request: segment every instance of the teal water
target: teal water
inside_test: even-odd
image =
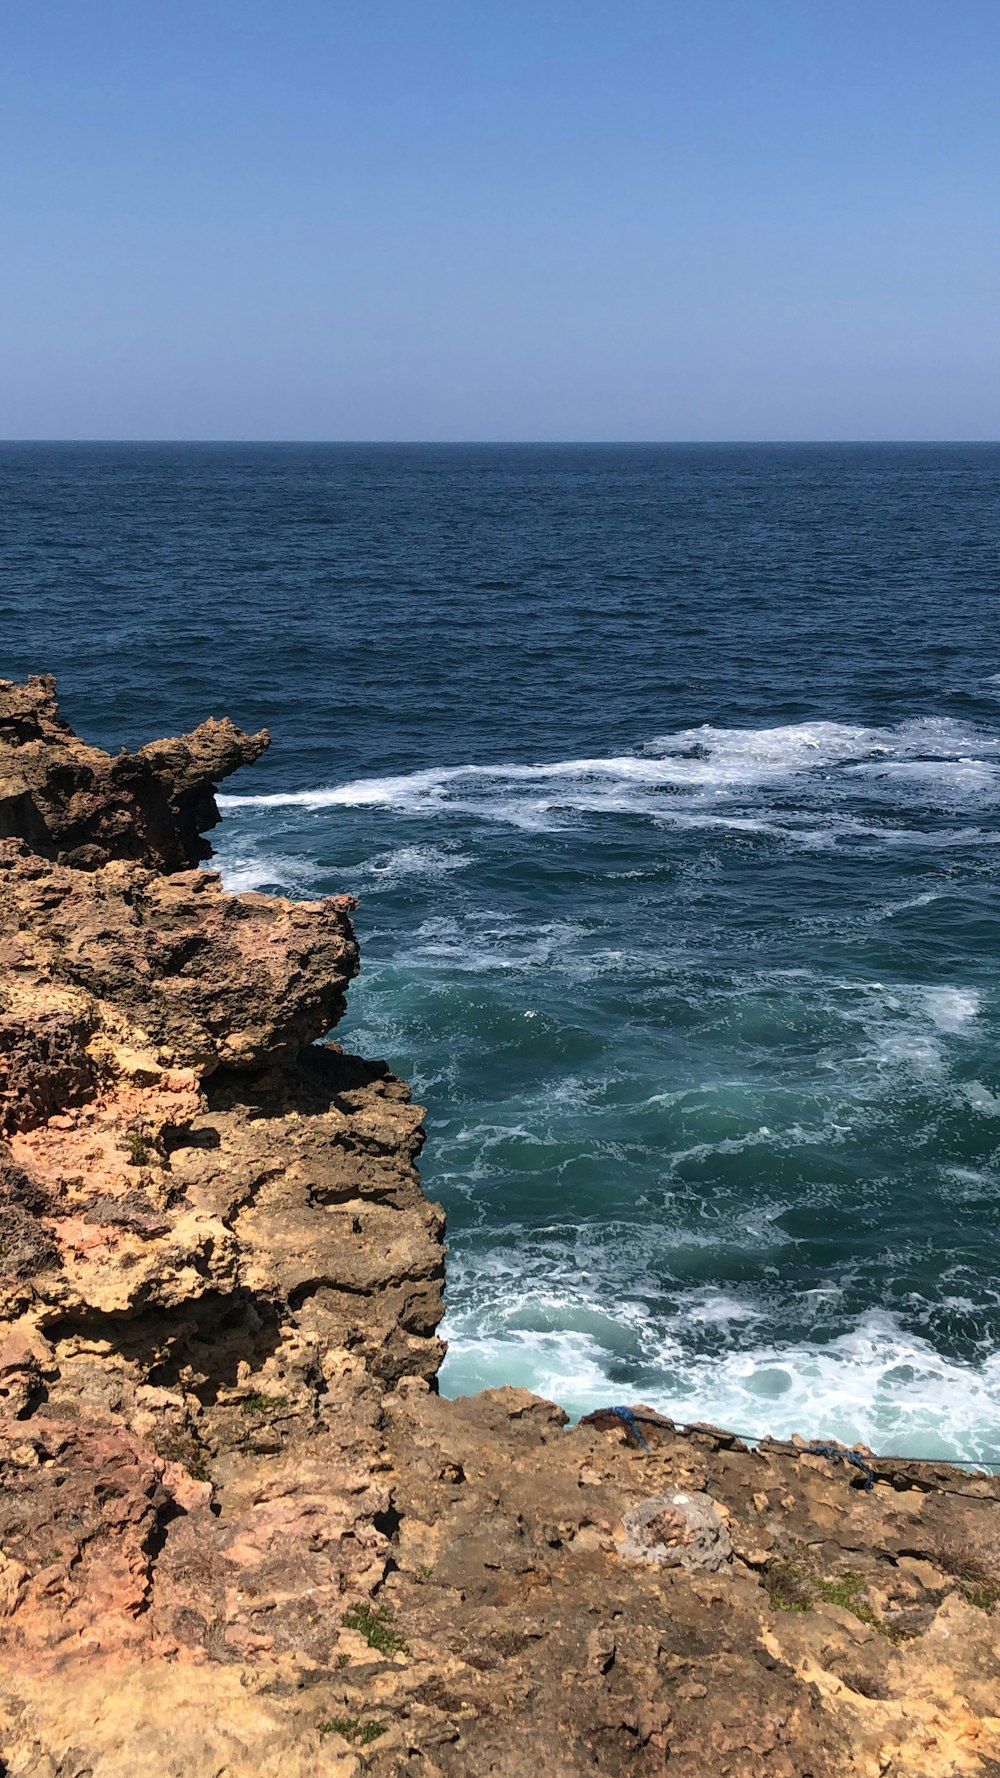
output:
[[[274,731],[273,751],[224,798],[217,861],[228,883],[309,895],[344,889],[359,895],[364,968],[339,1037],[406,1074],[429,1109],[423,1180],[450,1213],[446,1391],[523,1381],[578,1411],[629,1398],[745,1431],[859,1437],[885,1450],[1000,1460],[1000,1092],[997,887],[1000,783],[1000,642],[996,639],[1000,447],[0,447],[0,673],[57,670],[67,715],[94,740],[131,743],[223,711]]]

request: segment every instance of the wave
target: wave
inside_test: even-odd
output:
[[[328,788],[219,799],[247,819],[226,824],[223,852],[252,874],[252,846],[276,848],[257,880],[286,874],[276,849],[348,853],[356,862],[335,869],[377,909],[348,1042],[391,1059],[432,1104],[425,1181],[452,1214],[445,1390],[520,1381],[580,1413],[610,1401],[644,1399],[680,1420],[711,1419],[745,1433],[862,1439],[881,1450],[973,1460],[1000,1457],[1000,1356],[985,1349],[998,1315],[970,1302],[990,1289],[970,1228],[987,1226],[997,1194],[996,1146],[1000,1101],[989,1063],[995,1002],[983,952],[993,858],[967,850],[1000,841],[993,814],[1000,792],[1000,733],[988,726],[931,718],[882,727],[820,722],[737,729],[704,725],[657,736],[635,751],[528,763],[456,763],[348,780]],[[609,856],[582,843],[565,878],[546,853],[538,879],[517,869],[535,848],[530,829],[574,831],[582,819],[611,822]],[[485,823],[513,825],[530,833],[525,844]],[[535,1214],[566,1222],[545,1232],[528,1225]],[[830,868],[802,854],[838,847]],[[780,844],[790,868],[767,871]]]
[[[832,765],[854,769],[898,763],[948,767],[949,763],[971,761],[969,756],[984,752],[1000,756],[1000,737],[951,718],[919,718],[884,727],[847,724],[822,720],[754,729],[720,728],[707,725],[660,737],[649,747],[669,754],[680,748],[705,749],[706,775],[716,782],[765,782],[769,777],[809,772]]]
[[[758,1311],[719,1292],[694,1293],[679,1318],[696,1325],[739,1325],[739,1344],[712,1354],[691,1352],[675,1330],[664,1329],[638,1305],[630,1305],[631,1332],[645,1360],[633,1383],[624,1378],[621,1328],[609,1329],[598,1301],[560,1306],[561,1326],[546,1327],[535,1303],[535,1326],[517,1326],[526,1305],[516,1290],[491,1316],[480,1300],[470,1311],[453,1310],[443,1328],[450,1347],[441,1378],[443,1393],[453,1395],[504,1382],[516,1383],[557,1401],[575,1417],[621,1400],[640,1400],[681,1422],[708,1421],[750,1438],[803,1436],[865,1443],[876,1451],[973,1463],[1000,1460],[1000,1355],[988,1355],[979,1363],[962,1363],[943,1356],[926,1339],[903,1329],[891,1312],[871,1310],[852,1329],[825,1343],[752,1340]]]
[[[259,890],[305,899],[320,892],[320,874],[318,868],[302,857],[255,849],[236,848],[224,843],[216,847],[209,868],[220,873],[226,892],[236,894]]]
[[[676,825],[714,825],[822,846],[837,837],[882,841],[903,836],[853,816],[828,822],[830,796],[911,802],[914,797],[944,807],[991,803],[1000,797],[1000,737],[947,718],[924,718],[884,728],[821,721],[752,729],[699,726],[656,737],[634,752],[608,756],[586,756],[539,763],[472,763],[427,767],[413,772],[356,779],[327,788],[219,797],[225,808],[297,808],[305,810],[384,808],[421,816],[449,812],[526,827],[547,827],[564,816],[584,813],[645,815]],[[808,802],[824,804],[824,825],[817,829],[814,815],[782,807],[779,812],[725,806],[805,781]]]

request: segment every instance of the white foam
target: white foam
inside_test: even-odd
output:
[[[1000,1183],[997,1175],[974,1167],[956,1165],[942,1168],[943,1176],[950,1181],[949,1197],[958,1202],[979,1203],[996,1197]]]
[[[891,780],[897,784],[907,783],[921,790],[943,790],[953,793],[974,795],[1000,791],[1000,773],[996,765],[979,760],[957,759],[935,759],[937,760],[867,762],[845,768],[851,773],[881,780]]]
[[[963,1096],[974,1109],[988,1116],[1000,1116],[1000,1097],[994,1093],[981,1082],[977,1080],[964,1082],[960,1090]]]
[[[889,831],[836,808],[836,798],[870,789],[872,795],[981,803],[1000,794],[1000,738],[952,720],[925,718],[884,728],[820,721],[753,729],[733,729],[704,725],[660,736],[634,753],[579,757],[536,763],[504,762],[429,766],[413,772],[357,779],[327,788],[219,798],[224,808],[385,809],[425,817],[447,812],[541,831],[585,814],[643,816],[678,825],[718,825],[751,835],[760,834],[815,848],[844,839],[882,843],[894,839],[921,840],[912,830]],[[795,780],[806,780],[811,811],[746,807],[747,798],[766,797]],[[822,822],[816,823],[816,803],[822,805]]]
[[[450,781],[478,768],[436,768],[408,774],[352,781],[342,786],[295,792],[278,792],[261,795],[242,795],[220,794],[218,800],[221,806],[232,808],[243,807],[271,808],[292,807],[315,809],[343,806],[403,806],[424,794],[438,792]]]
[[[576,942],[588,932],[580,921],[518,922],[483,909],[475,920],[463,919],[448,915],[436,915],[422,922],[413,935],[409,961],[413,965],[444,963],[450,968],[464,973],[524,971],[552,962],[565,963]]]
[[[903,913],[917,910],[930,905],[943,898],[945,892],[941,890],[927,891],[897,901],[885,903],[873,911],[872,918],[876,919],[891,918]]]
[[[897,1032],[892,1032],[879,1039],[874,1060],[877,1067],[894,1072],[908,1072],[918,1075],[935,1075],[942,1071],[944,1062],[941,1050],[931,1037],[914,1031],[904,1029]]]
[[[962,989],[950,987],[934,987],[924,991],[927,1010],[932,1020],[939,1030],[950,1033],[963,1032],[979,1013],[979,995],[975,989]]]
[[[386,854],[381,854],[352,870],[352,877],[371,880],[382,887],[411,878],[438,878],[467,868],[473,861],[468,853],[427,846],[406,845]]]
[[[503,1326],[504,1316],[487,1315],[481,1302],[472,1315],[453,1312],[443,1331],[451,1344],[441,1380],[446,1394],[460,1393],[503,1380],[531,1388],[555,1400],[576,1416],[622,1400],[642,1400],[680,1422],[708,1421],[752,1438],[803,1436],[865,1443],[878,1452],[975,1462],[1000,1460],[1000,1354],[969,1365],[941,1356],[928,1341],[903,1330],[893,1315],[873,1310],[850,1331],[826,1343],[743,1344],[712,1355],[687,1352],[678,1338],[648,1322],[642,1332],[645,1376],[624,1384],[616,1352],[594,1329],[564,1324],[578,1319],[564,1302],[562,1328]],[[647,1380],[654,1367],[664,1381]]]
[[[281,893],[293,896],[307,896],[315,889],[318,875],[315,867],[301,857],[251,850],[244,851],[221,848],[212,859],[209,868],[220,873],[224,889],[231,894],[275,888]]]
[[[735,1323],[749,1323],[760,1319],[762,1311],[753,1305],[739,1300],[726,1293],[706,1288],[702,1293],[693,1292],[687,1303],[686,1312],[690,1321],[704,1325],[728,1327]]]
[[[774,775],[793,774],[831,765],[859,767],[868,762],[935,758],[968,760],[969,755],[985,749],[996,754],[1000,749],[1000,740],[947,718],[922,718],[885,728],[821,720],[755,729],[727,729],[705,725],[658,738],[649,746],[662,751],[699,748],[707,751],[706,771],[731,781],[762,780]]]

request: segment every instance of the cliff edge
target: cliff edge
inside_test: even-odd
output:
[[[328,1040],[359,962],[347,896],[306,903],[222,891],[204,835],[218,820],[213,785],[269,744],[222,721],[113,757],[82,743],[60,718],[51,678],[0,684],[0,1768],[4,1778],[390,1778],[574,1778],[585,1773],[772,1778],[928,1778],[1000,1773],[1000,1483],[943,1465],[895,1461],[805,1441],[749,1449],[717,1428],[680,1428],[648,1409],[610,1407],[570,1431],[559,1408],[513,1388],[447,1402],[436,1393],[444,1280],[444,1219],[419,1188],[420,1112],[384,1064],[353,1057]]]

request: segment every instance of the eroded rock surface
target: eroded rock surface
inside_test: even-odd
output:
[[[317,1042],[338,1019],[357,960],[348,897],[309,904],[224,893],[216,876],[191,869],[216,814],[211,782],[267,744],[219,722],[115,760],[79,742],[60,720],[50,679],[0,687],[0,1762],[5,1778],[257,1778],[524,1777],[668,1773],[685,1778],[941,1778],[1000,1770],[1000,1485],[950,1468],[767,1444],[753,1451],[712,1428],[678,1428],[649,1410],[607,1410],[570,1430],[560,1409],[512,1388],[448,1403],[438,1396],[444,1220],[418,1186],[421,1114],[386,1067]]]
[[[185,737],[150,742],[133,754],[123,749],[115,758],[79,740],[59,715],[53,678],[35,675],[24,684],[0,680],[0,838],[23,837],[38,854],[89,869],[115,858],[147,863],[157,869],[178,870],[212,855],[203,834],[220,820],[212,785],[260,756],[270,743],[267,731],[248,737],[227,719],[206,721]]]

